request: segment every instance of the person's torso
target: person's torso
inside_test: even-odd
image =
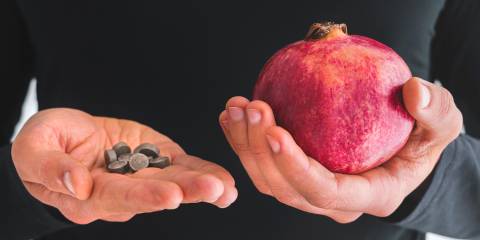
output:
[[[357,1],[350,0],[328,1],[259,1],[255,2],[235,1],[197,1],[187,2],[169,1],[54,1],[19,0],[35,52],[35,75],[38,80],[39,108],[64,107],[78,108],[92,114],[132,119],[149,125],[178,142],[187,152],[215,162],[227,168],[236,179],[239,195],[237,202],[227,209],[220,209],[207,205],[186,205],[177,210],[138,216],[128,223],[110,223],[98,222],[53,234],[45,239],[129,239],[148,239],[153,237],[164,239],[377,239],[423,239],[423,234],[393,226],[373,217],[363,217],[354,223],[342,225],[324,217],[302,212],[286,206],[256,191],[237,158],[226,143],[217,122],[218,114],[223,110],[225,102],[230,96],[241,95],[251,98],[251,90],[262,65],[274,52],[287,44],[302,39],[310,24],[317,21],[331,20],[348,23],[349,33],[370,36],[394,48],[406,61],[414,74],[426,78],[428,74],[430,42],[435,21],[444,1],[433,0],[383,1],[379,0]]]

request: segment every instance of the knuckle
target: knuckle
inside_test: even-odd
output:
[[[267,195],[272,196],[272,192],[270,190],[266,185],[267,184],[263,184],[255,183],[255,186],[259,192],[265,195]]]
[[[126,222],[132,219],[134,215],[129,215],[131,216],[126,216],[120,219],[119,218],[119,222]]]
[[[338,193],[335,187],[330,189],[323,189],[322,192],[318,191],[319,190],[315,191],[305,192],[302,194],[307,202],[314,206],[319,208],[333,210],[331,209],[336,209],[338,204]]]
[[[329,197],[310,196],[306,196],[305,199],[311,204],[319,208],[328,209],[336,209],[337,203],[335,198]]]
[[[261,187],[257,187],[258,191],[263,194],[265,195],[272,196],[272,195],[271,191],[267,188]]]
[[[381,203],[377,202],[372,202],[368,209],[368,212],[371,212],[372,215],[380,217],[385,217],[389,216],[395,212],[401,204],[410,191],[411,193],[410,187],[404,181],[397,178],[392,178],[391,182],[392,181],[396,181],[389,184],[385,184],[385,186],[382,191],[387,198],[382,201]],[[416,179],[415,175],[417,174],[415,170],[411,170],[411,175],[404,178]],[[386,186],[398,186],[394,189]]]
[[[346,224],[351,223],[358,219],[359,216],[342,216],[340,217],[329,217],[331,218],[336,222],[342,224]]]
[[[454,137],[457,137],[460,132],[462,131],[463,125],[463,116],[461,112],[457,107],[454,112],[453,123],[454,128],[452,129],[456,130],[454,132]]]
[[[452,94],[447,90],[445,88],[441,88],[440,95],[439,104],[439,113],[437,113],[441,116],[448,116],[451,112],[452,110],[455,106]]]
[[[96,220],[94,219],[92,219],[84,217],[79,217],[75,216],[69,217],[71,216],[65,216],[67,219],[76,224],[83,225],[89,224],[90,223],[94,221]]]
[[[345,224],[354,222],[355,221],[363,214],[359,213],[343,213],[342,211],[342,213],[331,216],[328,216],[336,222],[341,224]]]
[[[85,211],[78,210],[74,210],[77,208],[64,207],[59,209],[62,214],[69,220],[77,224],[79,224],[83,225],[88,224],[98,219],[88,214],[85,214]]]
[[[273,193],[275,197],[278,201],[287,205],[293,206],[297,205],[297,204],[299,201],[298,197],[297,197],[290,193],[284,191],[279,193],[278,191]]]
[[[387,217],[394,213],[396,211],[397,207],[398,206],[392,205],[388,205],[390,206],[384,206],[376,210],[373,215],[377,216],[378,217]]]
[[[388,208],[386,208],[384,209],[378,210],[375,215],[375,216],[382,217],[387,217],[391,215],[394,211]]]
[[[262,158],[268,155],[269,154],[269,150],[266,150],[269,148],[265,148],[260,146],[251,146],[250,148],[253,156],[258,159],[258,158]]]
[[[437,111],[439,122],[446,126],[450,129],[446,137],[450,140],[456,137],[460,132],[463,127],[463,118],[462,114],[455,104],[454,98],[452,94],[448,90],[444,88],[440,88],[438,113]]]
[[[121,222],[126,222],[130,220],[134,217],[134,214],[130,214],[126,215],[122,215],[115,218],[110,221]]]
[[[461,111],[457,108],[456,107],[455,115],[458,125],[459,128],[463,127],[463,115]]]
[[[77,224],[84,225],[91,223],[97,219],[94,219],[86,217],[77,217],[69,218],[67,217],[69,220]]]
[[[250,151],[250,148],[248,143],[239,141],[235,141],[234,144],[237,151],[237,152],[241,153]]]

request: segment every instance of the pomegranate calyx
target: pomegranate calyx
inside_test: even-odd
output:
[[[308,32],[305,37],[305,41],[313,41],[325,38],[334,37],[332,36],[346,35],[347,33],[347,25],[343,23],[338,24],[333,22],[323,22],[319,23],[316,23],[312,24]]]

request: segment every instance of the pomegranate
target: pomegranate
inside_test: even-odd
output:
[[[401,91],[402,86],[412,75],[404,60],[390,48],[370,38],[356,35],[348,35],[346,25],[328,22],[312,24],[305,39],[288,45],[273,55],[265,65],[254,88],[254,99],[263,100],[271,106],[279,125],[288,130],[305,153],[318,161],[331,171],[350,174],[360,173],[380,165],[392,157],[406,142],[413,127],[414,121],[403,106]]]

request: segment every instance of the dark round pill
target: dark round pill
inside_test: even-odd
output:
[[[149,158],[145,155],[141,153],[135,153],[130,156],[129,165],[131,170],[134,171],[138,171],[144,168],[148,167],[149,163]]]
[[[129,170],[128,162],[126,161],[113,161],[115,162],[111,162],[107,167],[107,170],[112,173],[118,173],[123,174],[128,172]]]
[[[132,154],[133,153],[125,153],[127,154],[123,154],[118,157],[118,160],[121,161],[127,161],[127,162],[129,161]]]
[[[117,156],[122,156],[120,155],[131,153],[131,149],[129,145],[122,141],[120,141],[111,148],[117,153]]]
[[[149,167],[153,167],[160,168],[162,169],[167,167],[171,165],[170,158],[166,156],[160,156],[156,158],[150,158],[149,165]]]
[[[104,153],[105,165],[107,166],[112,162],[117,161],[117,156],[116,152],[112,149],[107,149],[109,150],[105,150]]]
[[[160,152],[157,146],[153,144],[149,143],[145,143],[141,144],[135,148],[134,153],[141,153],[149,157],[155,158],[158,157]]]

